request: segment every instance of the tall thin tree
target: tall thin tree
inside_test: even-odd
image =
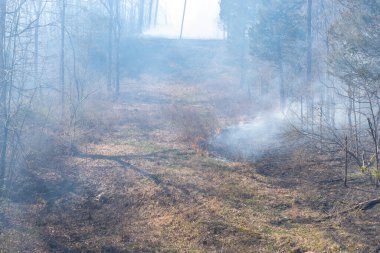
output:
[[[312,77],[312,0],[308,0],[307,17],[307,79],[308,85],[311,85]]]
[[[0,135],[1,139],[0,166],[0,192],[2,192],[4,185],[5,174],[6,168],[6,161],[8,134],[7,114],[8,116],[7,107],[7,88],[5,58],[5,42],[6,34],[5,36],[6,30],[5,32],[6,26],[5,27],[6,19],[6,11],[7,1],[3,0],[0,3],[0,86],[0,99],[1,97],[0,105],[1,109],[0,116],[0,121],[2,125]]]
[[[159,8],[159,0],[156,0],[155,12],[154,17],[154,26],[157,26],[158,10]]]
[[[187,0],[185,0],[184,3],[183,13],[182,17],[181,28],[180,35],[180,39],[182,39],[183,35],[184,24],[186,12],[187,6]]]
[[[65,32],[66,12],[66,0],[60,0],[60,24],[61,22],[60,31],[60,50],[59,71],[59,77],[61,96],[61,110],[62,116],[64,115],[65,105]]]
[[[141,33],[143,32],[144,28],[144,23],[145,7],[145,2],[144,0],[140,0],[139,2],[138,11],[139,9],[139,14],[138,19],[139,17],[138,24],[138,32]]]

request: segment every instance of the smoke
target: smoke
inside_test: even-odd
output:
[[[183,34],[184,38],[198,38],[219,39],[223,38],[223,32],[219,24],[219,10],[220,8],[218,0],[210,0],[206,1],[202,0],[193,0],[187,2],[187,6],[186,11]],[[146,34],[144,35],[171,38],[178,38],[180,33],[184,3],[184,1],[172,0],[161,0],[160,2],[159,11],[157,19],[157,26],[153,27],[144,33]]]
[[[281,145],[281,135],[289,126],[289,122],[285,114],[279,111],[275,111],[273,112],[264,112],[260,113],[252,120],[248,122],[235,125],[225,129],[210,142],[211,147],[218,153],[229,158],[236,159],[242,159],[248,161],[254,161],[260,157],[266,152]]]
[[[310,132],[313,127],[319,135],[322,130],[324,138],[329,138],[331,129],[335,130],[335,136],[337,133],[337,128],[347,127],[346,110],[338,107],[331,111],[326,111],[320,110],[320,105],[316,102],[314,108],[313,121],[308,123],[309,125],[305,128],[304,123],[301,119],[301,112],[303,109],[304,117],[303,121],[307,121],[306,117],[313,117],[307,114],[305,106],[302,107],[300,103],[294,103],[288,106],[286,110],[278,109],[265,110],[259,113],[250,122],[243,122],[226,128],[218,135],[213,138],[210,142],[211,150],[215,151],[217,154],[230,159],[254,162],[265,154],[276,148],[282,148],[291,140],[285,136],[289,133],[291,129],[297,129],[303,132]]]

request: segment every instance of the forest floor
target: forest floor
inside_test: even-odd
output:
[[[336,213],[356,203],[376,197],[378,193],[359,173],[351,173],[348,189],[342,186],[340,161],[324,155],[316,155],[315,151],[297,146],[294,142],[286,141],[254,162],[232,161],[207,152],[196,147],[189,139],[192,135],[191,130],[186,130],[186,124],[193,124],[201,119],[210,121],[201,126],[205,128],[222,128],[248,118],[253,115],[235,113],[248,106],[241,99],[230,98],[228,90],[217,92],[218,88],[207,89],[194,84],[145,83],[125,85],[122,99],[106,113],[118,115],[117,121],[111,128],[96,135],[90,140],[81,142],[73,153],[69,155],[36,158],[28,164],[28,177],[23,181],[20,177],[18,197],[16,201],[9,201],[3,205],[3,221],[0,237],[0,252],[309,252],[380,252],[380,205],[366,211],[357,211],[320,221],[321,217]],[[179,118],[183,120],[184,124],[172,123]],[[193,115],[186,119],[186,112]]]

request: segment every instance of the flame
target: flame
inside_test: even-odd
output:
[[[208,155],[208,152],[206,146],[204,145],[206,142],[205,138],[201,137],[202,136],[197,136],[192,142],[191,147],[196,153],[205,154],[203,155]]]

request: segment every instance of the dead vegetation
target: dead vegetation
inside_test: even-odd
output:
[[[240,252],[376,252],[376,237],[378,226],[375,221],[377,206],[365,213],[341,214],[321,222],[317,220],[329,213],[339,212],[351,202],[366,198],[372,194],[355,194],[354,181],[359,179],[353,177],[350,182],[351,188],[347,189],[338,184],[340,167],[322,167],[308,156],[308,151],[291,146],[268,153],[254,164],[226,160],[194,151],[191,144],[199,136],[206,139],[213,135],[220,125],[213,115],[212,111],[198,106],[192,101],[180,106],[162,104],[162,93],[155,99],[143,99],[156,89],[163,92],[165,85],[161,87],[157,83],[157,87],[131,86],[126,94],[140,92],[139,100],[122,101],[115,107],[117,117],[112,119],[112,125],[104,125],[103,131],[91,132],[97,140],[86,139],[76,142],[76,152],[36,155],[28,159],[26,176],[17,178],[19,190],[4,207],[4,221],[0,236],[0,243],[5,252]],[[201,97],[201,92],[195,85],[186,90],[166,97],[169,102],[176,96],[191,97]],[[102,119],[111,120],[101,110],[93,120],[83,118],[83,125],[103,126]],[[342,195],[352,196],[352,199],[342,199]],[[51,146],[57,146],[51,141],[47,141]],[[176,125],[168,124],[168,119]]]
[[[186,143],[194,150],[198,152],[206,152],[208,148],[208,140],[215,135],[219,126],[217,120],[213,114],[205,108],[201,107],[193,106],[184,106],[174,105],[169,108],[165,112],[169,119],[172,127],[173,131],[178,134],[178,141]]]

